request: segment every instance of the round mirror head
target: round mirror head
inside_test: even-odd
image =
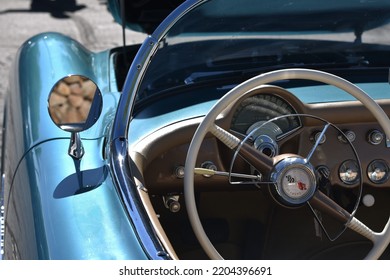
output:
[[[48,107],[51,118],[56,125],[62,129],[69,132],[80,132],[89,128],[95,124],[101,113],[103,103],[101,93],[96,84],[90,79],[80,75],[70,75],[58,81],[51,90],[48,101]]]

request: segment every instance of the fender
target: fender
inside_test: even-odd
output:
[[[67,155],[68,139],[59,139],[45,142],[31,149],[22,161],[17,171],[7,206],[5,241],[5,259],[143,259],[147,258],[136,236],[131,223],[121,202],[107,166],[100,153],[104,140],[100,139],[83,141],[86,152],[82,160],[75,160]]]
[[[138,242],[129,219],[114,185],[104,157],[103,147],[118,103],[119,93],[110,79],[109,66],[111,53],[107,51],[98,53],[91,52],[73,39],[58,33],[45,33],[33,37],[24,43],[18,51],[11,73],[6,115],[8,126],[4,128],[3,148],[6,142],[12,143],[14,150],[3,150],[2,175],[2,189],[5,213],[4,258],[9,259],[142,259],[147,258]],[[89,129],[80,133],[86,153],[81,161],[74,161],[68,154],[70,134],[59,129],[52,121],[49,115],[47,106],[49,93],[56,81],[71,74],[79,74],[90,78],[97,84],[103,95],[103,110],[101,116],[95,125]],[[84,181],[92,176],[95,181]]]

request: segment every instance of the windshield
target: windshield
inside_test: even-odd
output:
[[[260,73],[283,68],[300,67],[310,68],[340,73],[346,69],[368,68],[385,69],[390,65],[389,47],[390,41],[383,35],[390,33],[390,1],[384,0],[375,1],[337,0],[320,1],[284,0],[245,0],[241,1],[231,0],[215,0],[200,4],[174,24],[165,35],[152,59],[139,88],[138,102],[168,91],[183,89],[185,87],[211,82],[225,84],[228,80],[233,85]],[[386,78],[388,74],[378,75],[378,82]],[[358,82],[369,82],[364,80],[361,74]]]

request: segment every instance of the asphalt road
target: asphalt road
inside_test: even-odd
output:
[[[21,45],[31,37],[42,32],[53,31],[60,32],[77,40],[89,49],[93,51],[98,51],[122,45],[122,30],[120,25],[114,22],[112,15],[108,11],[104,0],[48,0],[44,1],[30,0],[0,0],[0,124],[2,128],[3,114],[3,106],[8,84],[10,68],[19,47]],[[126,31],[126,44],[141,42],[146,38],[145,34],[130,31]],[[35,4],[38,2],[49,2],[52,4],[40,6]]]

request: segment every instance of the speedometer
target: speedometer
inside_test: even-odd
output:
[[[253,124],[270,120],[276,117],[287,115],[296,114],[295,109],[286,101],[277,95],[267,94],[258,94],[247,98],[242,101],[236,110],[234,114],[231,129],[240,133],[246,134],[248,130]],[[301,126],[300,119],[296,116],[289,116],[291,117],[282,118],[274,122],[281,130],[281,134],[285,134]]]

